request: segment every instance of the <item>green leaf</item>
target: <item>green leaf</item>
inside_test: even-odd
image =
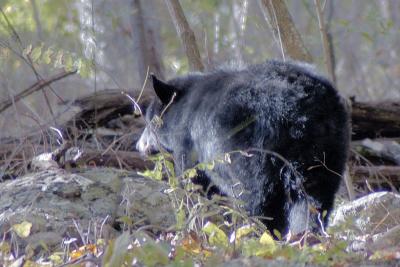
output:
[[[328,211],[327,210],[323,210],[322,214],[322,218],[325,218],[327,215]]]
[[[130,242],[130,236],[128,232],[125,232],[119,236],[116,240],[111,241],[105,251],[103,259],[102,266],[113,267],[118,267],[123,265],[124,259],[128,249],[128,246]]]
[[[157,180],[162,180],[162,172],[160,171],[150,170],[146,170],[143,172],[137,172],[139,175],[150,178]]]
[[[178,230],[182,230],[184,227],[186,219],[186,214],[184,208],[183,202],[181,202],[181,204],[179,208],[176,213],[175,218],[176,216],[176,229]]]
[[[55,265],[58,266],[58,265],[62,265],[63,261],[64,253],[60,252],[56,252],[52,254],[48,257],[51,262]]]
[[[196,169],[192,168],[193,169],[188,169],[184,171],[184,175],[183,173],[184,178],[189,179],[194,177],[198,174],[197,173]]]
[[[226,234],[214,224],[210,222],[207,222],[202,229],[203,232],[207,235],[209,239],[209,243],[218,247],[222,247],[224,248],[228,247],[228,238]]]
[[[84,78],[88,78],[91,72],[91,62],[89,60],[79,59],[77,61],[77,70],[79,75]]]
[[[122,216],[116,219],[117,222],[121,222],[129,226],[132,226],[133,225],[133,221],[131,217],[127,216]]]
[[[237,228],[236,235],[236,239],[240,239],[248,235],[253,232],[254,232],[254,227],[253,227],[250,225],[245,225],[243,226],[238,229]]]
[[[175,177],[175,174],[174,165],[171,161],[165,160],[164,159],[164,163],[165,167],[167,170],[169,176]]]
[[[375,41],[373,39],[368,32],[363,32],[361,33],[363,38],[369,42],[372,43]]]
[[[244,242],[242,246],[242,251],[244,255],[248,257],[251,256],[257,256],[261,257],[270,256],[276,251],[276,246],[273,246],[260,244],[260,242],[254,239],[249,239]]]
[[[199,163],[197,166],[198,169],[201,170],[213,170],[215,166],[215,162],[213,161],[210,163]]]
[[[146,239],[141,246],[134,249],[132,254],[141,262],[143,266],[165,266],[169,263],[169,259],[168,254],[170,248],[165,248],[161,243],[155,243],[150,237],[146,236],[141,240]]]
[[[32,50],[31,57],[32,61],[36,63],[37,63],[40,58],[41,54],[42,54],[42,50],[43,46],[38,46],[40,47],[36,47]]]
[[[54,53],[54,51],[50,48],[48,48],[43,55],[42,59],[45,64],[50,64],[51,62],[51,57]]]
[[[64,69],[67,71],[72,71],[74,68],[74,61],[71,55],[70,54],[66,54],[64,58],[65,60]]]
[[[282,238],[281,233],[277,230],[275,229],[273,229],[273,233],[280,241]]]

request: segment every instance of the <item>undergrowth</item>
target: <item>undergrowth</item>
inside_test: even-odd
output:
[[[141,172],[141,175],[158,180],[166,180],[170,186],[169,192],[173,195],[182,183],[184,195],[175,194],[174,201],[176,224],[173,229],[160,230],[143,227],[135,229],[130,227],[123,228],[123,232],[115,239],[107,240],[99,238],[88,242],[82,242],[84,245],[74,249],[67,248],[62,251],[50,251],[46,244],[42,244],[41,253],[27,249],[23,255],[16,258],[12,248],[13,239],[3,239],[0,244],[0,264],[6,266],[107,266],[111,267],[128,266],[214,266],[231,260],[252,257],[259,257],[267,260],[295,262],[302,264],[312,264],[324,266],[342,266],[350,262],[358,262],[362,260],[361,256],[346,251],[348,245],[345,241],[334,238],[336,229],[328,229],[329,236],[322,237],[307,233],[298,238],[290,239],[281,237],[277,231],[271,234],[257,218],[249,218],[240,208],[240,203],[230,199],[216,197],[211,199],[200,197],[196,190],[196,186],[191,182],[191,178],[195,177],[198,171],[212,170],[219,163],[230,164],[230,153],[226,154],[211,162],[199,164],[180,175],[175,174],[171,156],[164,153],[150,158],[155,162],[154,169]],[[32,226],[30,222],[25,221],[19,224],[13,225],[9,232],[22,238],[28,237]],[[120,218],[121,223],[128,224],[128,218]]]

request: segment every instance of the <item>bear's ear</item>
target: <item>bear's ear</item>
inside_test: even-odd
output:
[[[153,74],[151,74],[153,84],[153,88],[154,88],[156,94],[159,98],[163,104],[167,104],[171,101],[172,97],[178,93],[178,90],[174,87],[160,80]]]

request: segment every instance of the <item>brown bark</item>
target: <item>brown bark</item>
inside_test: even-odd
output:
[[[381,165],[383,166],[352,166],[351,168],[351,172],[354,176],[359,177],[358,181],[362,178],[359,176],[368,176],[366,177],[380,175],[393,178],[393,181],[398,183],[399,185],[400,183],[400,166],[386,166]]]
[[[261,0],[261,5],[264,10],[264,13],[269,15],[265,16],[269,23],[272,28],[274,35],[279,41],[283,49],[284,56],[285,58],[285,54],[292,59],[297,60],[308,62],[312,62],[312,56],[308,51],[294,23],[285,3],[285,1],[281,0]]]
[[[391,190],[397,193],[400,187],[400,166],[382,165],[380,166],[351,166],[350,171],[352,183],[354,185],[358,185],[362,187],[366,185],[369,187],[371,186],[370,190],[381,189]]]
[[[133,51],[134,55],[139,78],[139,87],[143,84],[146,77],[147,70],[149,67],[148,57],[147,55],[146,42],[144,30],[144,23],[141,5],[141,0],[132,0],[131,4],[133,11],[131,17],[131,25],[133,34],[132,35],[133,47]]]
[[[325,23],[323,11],[321,5],[320,0],[314,0],[316,6],[320,32],[323,45],[324,57],[324,63],[329,76],[331,80],[334,84],[336,83],[333,65],[332,59],[334,55],[331,55],[331,44],[329,44],[329,39],[326,27],[326,23]]]
[[[133,11],[131,17],[131,22],[133,46],[133,52],[134,54],[139,77],[139,86],[141,86],[146,78],[147,70],[152,73],[156,74],[160,78],[164,78],[164,70],[161,58],[161,42],[159,34],[160,28],[157,21],[151,17],[157,17],[157,9],[155,8],[153,0],[144,1],[138,0],[132,0],[131,5]]]
[[[139,152],[133,151],[128,151],[110,150],[105,152],[89,148],[85,149],[82,149],[82,155],[74,162],[62,162],[65,166],[73,164],[80,167],[86,166],[109,167],[123,168],[129,170],[139,170],[152,169],[154,165],[151,161],[145,159]],[[0,166],[5,169],[10,169],[11,166],[19,166],[21,169],[23,165],[29,164],[33,157],[37,156],[43,153],[48,153],[51,147],[26,142],[16,149],[16,144],[0,144]],[[65,155],[54,155],[58,156],[57,163],[61,164],[60,157]],[[27,157],[27,161],[23,161],[23,157]],[[13,158],[9,159],[11,154]],[[65,167],[60,165],[59,167]]]
[[[113,119],[124,116],[124,115],[133,113],[134,108],[133,104],[129,98],[123,94],[122,94],[120,90],[115,90],[110,89],[80,98],[73,102],[71,106],[79,107],[79,110],[63,124],[67,127],[76,127],[79,129],[93,128],[96,124],[100,127],[104,126]],[[145,93],[141,98],[139,105],[144,109],[148,106],[152,97],[150,93]],[[94,117],[95,107],[97,108],[97,113]],[[134,91],[133,89],[129,91]]]
[[[190,27],[187,21],[182,8],[178,0],[164,0],[167,6],[172,19],[174,23],[175,28],[182,42],[188,61],[190,70],[195,71],[204,71],[204,66],[201,60],[200,52],[199,51],[194,33]]]
[[[352,129],[353,131],[352,140],[358,140],[366,138],[391,137],[400,137],[400,101],[386,101],[382,102],[352,102]]]
[[[366,138],[391,137],[400,137],[400,101],[388,101],[384,102],[352,102],[352,112],[351,116],[352,122],[353,140],[360,140]],[[108,91],[98,92],[97,96],[92,95],[76,100],[73,105],[81,106],[81,111],[74,117],[75,123],[81,120],[86,122],[80,126],[86,128],[94,124],[93,119],[93,114],[94,104],[96,101],[99,112],[97,116],[97,122],[100,126],[111,119],[131,113],[133,109],[131,101],[125,96],[121,94],[119,90],[106,90]],[[140,104],[142,108],[146,108],[152,96],[149,94],[145,94]]]
[[[150,72],[155,74],[158,78],[163,79],[165,78],[164,67],[162,60],[162,45],[163,43],[161,37],[161,28],[157,6],[159,4],[157,0],[142,0],[142,11],[144,20],[143,21],[143,26],[144,34],[146,42],[147,54],[147,58]]]

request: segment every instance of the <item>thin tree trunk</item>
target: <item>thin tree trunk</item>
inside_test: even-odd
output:
[[[333,36],[331,33],[331,27],[334,11],[335,6],[333,0],[329,0],[329,4],[327,7],[327,11],[326,27],[329,49],[330,61],[332,66],[333,72],[333,82],[336,86],[337,84],[337,80],[335,71],[336,69],[336,64],[335,51],[333,43]]]
[[[330,53],[330,47],[329,40],[326,28],[326,26],[321,5],[320,0],[314,0],[317,12],[319,27],[321,38],[323,44],[324,58],[324,63],[329,76],[332,82],[335,84],[335,77],[332,60],[332,56]]]
[[[164,70],[164,66],[162,60],[162,43],[160,30],[161,28],[157,6],[158,0],[142,0],[141,4],[143,17],[143,27],[145,39],[146,53],[147,63],[149,67],[150,72],[154,73],[158,77],[161,79],[165,79]]]
[[[144,22],[142,13],[141,2],[140,0],[132,0],[131,5],[133,12],[131,17],[131,21],[133,45],[133,54],[135,58],[136,64],[138,70],[139,80],[139,84],[143,84],[146,77],[147,70],[149,67],[147,56],[146,43],[144,29]]]
[[[37,7],[36,0],[30,0],[32,6],[34,21],[35,19],[37,33],[39,41],[41,42],[44,41],[43,38],[43,33],[40,18],[39,12]]]
[[[231,21],[233,30],[232,31],[233,39],[232,46],[234,50],[236,60],[241,63],[245,62],[244,61],[242,51],[243,53],[243,38],[246,22],[248,5],[248,1],[246,0],[244,1],[234,1],[232,4],[232,11],[233,15]]]
[[[177,32],[182,42],[188,61],[190,70],[195,71],[204,71],[204,66],[201,60],[200,52],[199,51],[194,33],[190,27],[187,21],[182,8],[178,0],[164,0],[167,6]]]
[[[266,18],[272,28],[274,35],[278,37],[279,43],[281,47],[284,60],[286,57],[286,55],[292,59],[301,61],[312,62],[312,57],[306,48],[302,39],[298,31],[286,6],[285,1],[281,0],[261,0],[261,6],[263,9]]]

